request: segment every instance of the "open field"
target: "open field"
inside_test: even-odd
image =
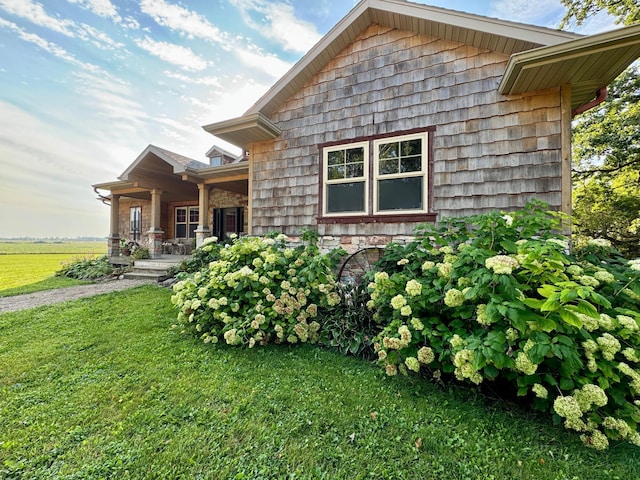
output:
[[[19,254],[79,254],[77,255],[93,254],[98,255],[107,253],[107,244],[106,240],[100,242],[68,241],[57,243],[10,241],[0,241],[0,255]]]
[[[533,415],[505,402],[495,402],[456,387],[440,387],[416,378],[388,377],[374,364],[309,345],[242,348],[208,344],[170,328],[176,314],[169,301],[170,290],[149,286],[53,306],[0,315],[0,478],[43,479],[82,478],[174,479],[179,478],[251,479],[323,479],[466,480],[470,479],[623,480],[640,478],[640,449],[627,444],[613,446],[600,453],[586,448],[577,437],[544,417]]]
[[[61,268],[62,262],[73,260],[74,258],[106,254],[106,242],[78,242],[54,243],[10,242],[0,242],[0,292],[37,283],[46,280]]]

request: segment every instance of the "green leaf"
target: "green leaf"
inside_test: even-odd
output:
[[[543,300],[531,298],[526,298],[520,301],[524,304],[529,307],[536,310],[540,310],[545,301]]]
[[[527,354],[533,363],[539,364],[543,361],[546,355],[551,349],[550,345],[545,345],[536,343],[532,349],[527,352]]]
[[[539,328],[545,332],[551,332],[557,329],[557,323],[552,319],[548,317],[537,316],[539,317],[536,320],[536,324]]]
[[[500,244],[507,253],[516,253],[517,251],[517,245],[513,241],[506,239],[505,239],[500,242]]]
[[[547,298],[551,297],[553,294],[557,293],[559,289],[556,286],[546,284],[541,287],[537,289],[537,291],[542,297]]]
[[[582,320],[574,313],[572,311],[565,308],[566,309],[562,309],[558,312],[562,320],[566,323],[577,328],[582,328],[583,324]]]
[[[600,315],[595,307],[590,303],[585,300],[578,300],[578,301],[574,308],[578,312],[588,316],[595,319],[599,319]]]
[[[484,376],[490,379],[494,379],[498,376],[499,372],[498,368],[497,368],[493,365],[486,365],[483,370],[484,370]]]
[[[569,378],[564,377],[560,379],[560,381],[559,386],[561,390],[571,390],[575,388],[575,385],[573,381]]]
[[[560,301],[563,303],[568,303],[576,299],[577,299],[578,295],[576,291],[574,290],[569,289],[565,289],[561,291],[560,296]]]
[[[551,375],[549,374],[545,374],[544,379],[547,384],[551,386],[557,386],[558,384],[557,380]]]
[[[596,292],[591,292],[590,296],[589,297],[593,302],[605,308],[611,308],[611,304],[607,298],[600,294]]]
[[[562,305],[560,302],[558,293],[553,295],[546,301],[544,303],[539,310],[543,311],[555,311],[562,307]]]

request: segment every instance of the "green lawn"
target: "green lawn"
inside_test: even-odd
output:
[[[0,478],[41,479],[178,479],[256,479],[260,478],[335,479],[629,479],[640,478],[640,450],[625,443],[602,453],[586,449],[575,435],[550,425],[547,418],[530,415],[515,407],[492,403],[455,388],[441,388],[416,379],[387,376],[375,365],[310,346],[265,347],[250,350],[203,343],[170,328],[176,314],[169,305],[170,292],[157,286],[144,287],[54,306],[0,315]]]
[[[0,243],[0,296],[6,296],[80,284],[81,282],[69,279],[58,279],[52,278],[56,271],[60,270],[62,263],[85,257],[102,255],[106,253],[106,242],[75,242],[53,243],[27,242],[13,242],[5,241]]]

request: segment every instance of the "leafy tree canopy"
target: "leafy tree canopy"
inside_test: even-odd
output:
[[[561,28],[565,28],[572,20],[579,26],[588,18],[601,11],[605,11],[612,16],[616,17],[619,23],[629,25],[640,21],[640,3],[636,0],[562,0],[562,4],[567,8],[567,12],[561,23]]]
[[[573,211],[575,243],[579,244],[589,238],[605,238],[629,257],[640,256],[640,71],[637,64],[624,71],[608,88],[608,97],[605,102],[577,117],[573,126]],[[581,25],[591,16],[601,11],[605,11],[616,18],[619,24],[629,24],[640,22],[640,0],[561,0],[567,11],[562,23],[563,28],[571,22]]]

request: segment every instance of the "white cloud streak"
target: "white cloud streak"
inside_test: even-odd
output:
[[[91,11],[98,16],[111,19],[117,23],[121,21],[121,18],[115,5],[112,4],[110,0],[67,0],[71,3],[78,4],[84,8]]]
[[[48,15],[41,4],[27,0],[0,0],[0,7],[10,14],[24,18],[39,26],[45,27],[67,36],[72,37],[74,36],[72,29],[75,25],[74,21],[66,20],[61,20]]]
[[[63,60],[68,63],[79,67],[87,71],[104,74],[105,76],[109,76],[109,74],[96,65],[78,60],[75,56],[63,48],[35,34],[27,32],[16,24],[0,17],[0,28],[5,28],[14,31],[18,36],[22,40],[33,44],[54,56]]]
[[[225,34],[201,15],[178,5],[170,4],[163,0],[141,0],[140,7],[142,12],[152,17],[156,23],[177,32],[186,37],[191,39],[195,37],[223,45],[227,39]]]
[[[147,36],[143,39],[137,39],[136,44],[142,49],[168,63],[175,65],[184,70],[191,71],[201,71],[207,68],[207,62],[188,48],[183,46],[161,41],[156,41]]]
[[[235,53],[241,62],[247,66],[261,71],[276,79],[282,76],[291,68],[292,64],[281,59],[274,55],[266,54],[256,47],[243,48],[235,48]]]
[[[293,7],[289,3],[275,2],[267,2],[263,0],[232,0],[233,4],[240,10],[247,25],[258,32],[266,38],[282,46],[285,50],[294,52],[305,53],[320,40],[321,36],[314,25],[296,17]],[[251,17],[251,12],[259,14],[262,18],[261,22],[254,21]]]

